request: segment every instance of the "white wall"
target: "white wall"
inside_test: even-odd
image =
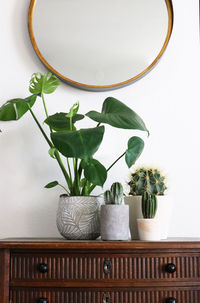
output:
[[[143,79],[128,87],[110,92],[96,93],[79,90],[62,83],[57,92],[48,97],[48,105],[50,113],[65,111],[76,101],[80,100],[80,110],[83,114],[92,109],[99,110],[104,99],[108,96],[116,97],[134,109],[145,121],[151,133],[148,139],[142,134],[146,142],[145,149],[137,165],[148,164],[161,167],[168,177],[169,183],[169,198],[173,203],[173,213],[170,231],[170,236],[200,236],[200,197],[199,193],[200,181],[200,150],[199,127],[200,105],[199,79],[200,54],[198,32],[198,0],[174,0],[175,20],[173,34],[168,49],[158,66]],[[47,154],[48,147],[44,141],[29,114],[18,122],[8,123],[0,123],[0,127],[3,131],[0,135],[0,238],[7,237],[23,236],[27,237],[58,236],[55,220],[59,189],[46,190],[42,188],[48,182],[58,179],[62,181],[62,176],[56,164]],[[11,98],[28,96],[28,82],[32,73],[38,71],[46,71],[36,56],[30,43],[27,28],[27,13],[29,0],[10,0],[1,2],[0,19],[0,55],[1,72],[0,77],[0,105]],[[98,158],[108,165],[116,158],[125,147],[127,139],[135,132],[127,131],[120,131],[107,127],[107,132],[102,147],[98,153]],[[106,188],[114,181],[118,180],[125,183],[128,175],[128,171],[123,160],[110,172]],[[34,108],[36,113],[43,120],[44,118],[40,100]],[[93,125],[89,118],[86,125]]]

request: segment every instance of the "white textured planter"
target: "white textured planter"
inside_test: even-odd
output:
[[[161,232],[159,228],[159,221],[156,219],[137,219],[137,223],[139,236],[139,239],[145,241],[157,241],[161,240]]]
[[[129,230],[129,206],[127,205],[102,205],[101,208],[101,236],[102,240],[128,240],[130,231]]]
[[[100,236],[100,208],[103,203],[103,199],[101,197],[89,196],[77,196],[69,197],[66,195],[61,195],[60,197],[58,209],[57,214],[57,227],[61,235],[65,238],[69,240],[75,240],[79,239],[84,240],[94,240]]]
[[[157,212],[155,217],[159,222],[159,228],[161,231],[161,239],[166,239],[168,236],[168,231],[170,222],[171,214],[171,206],[172,206],[171,202],[168,198],[168,196],[163,195],[165,196],[157,196],[158,207]],[[130,228],[131,236],[132,239],[139,239],[139,237],[137,225],[137,218],[143,218],[141,207],[141,196],[127,196],[129,197],[125,197],[125,204],[129,205],[130,210],[129,215]]]

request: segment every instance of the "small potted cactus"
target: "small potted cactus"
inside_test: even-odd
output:
[[[170,218],[170,214],[171,206],[165,193],[166,189],[167,189],[166,184],[165,178],[160,171],[161,170],[150,168],[138,168],[135,172],[131,174],[130,180],[128,184],[130,189],[129,195],[125,199],[125,204],[129,205],[130,209],[130,219],[129,217],[130,224],[131,239],[137,239],[139,238],[137,225],[136,220],[143,217],[142,212],[141,204],[142,196],[145,192],[147,192],[152,195],[156,195],[157,199],[157,208],[156,217],[160,222],[160,228],[162,233],[161,236],[162,239],[166,239],[168,234],[168,230]]]
[[[128,240],[130,231],[129,230],[129,206],[124,204],[124,199],[123,188],[120,183],[117,182],[112,184],[111,189],[106,191],[104,194],[104,198],[105,204],[101,206],[101,236],[102,240]]]
[[[149,192],[144,192],[142,196],[142,205],[141,203],[142,209],[143,219],[137,218],[137,223],[139,235],[140,240],[149,241],[153,241],[160,240],[161,238],[161,232],[159,224],[159,222],[155,217],[157,209],[157,199],[156,195],[148,193]]]

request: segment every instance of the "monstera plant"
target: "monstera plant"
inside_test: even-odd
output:
[[[132,166],[140,155],[144,147],[144,143],[142,139],[136,136],[131,137],[128,141],[123,153],[107,168],[94,157],[102,142],[105,130],[105,125],[108,124],[119,129],[148,131],[142,119],[131,109],[115,98],[109,97],[104,101],[101,112],[93,111],[83,114],[79,114],[79,104],[75,103],[68,112],[60,112],[49,116],[45,100],[45,96],[54,92],[60,83],[57,77],[49,73],[44,74],[38,73],[34,73],[31,78],[29,88],[31,95],[26,98],[18,98],[7,101],[0,109],[0,121],[20,120],[26,113],[29,113],[35,121],[41,132],[49,147],[49,154],[58,164],[63,174],[66,184],[62,185],[57,181],[52,181],[44,187],[51,188],[58,185],[62,186],[65,190],[67,196],[89,196],[96,186],[103,186],[107,178],[107,174],[115,163],[124,157],[128,167]],[[49,129],[49,135],[45,130],[42,123],[38,119],[33,111],[33,107],[36,101],[43,101],[45,116],[44,121]],[[83,128],[79,129],[77,126],[79,120],[89,118],[95,122],[94,126],[90,128]]]

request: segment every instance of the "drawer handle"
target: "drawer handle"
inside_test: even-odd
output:
[[[37,268],[40,273],[47,273],[48,271],[48,265],[44,263],[39,263],[41,264],[38,264]]]
[[[48,303],[48,299],[42,297],[38,299],[37,303]]]
[[[166,299],[166,303],[177,303],[177,300],[173,297],[168,298]]]
[[[111,294],[107,293],[103,295],[103,302],[101,303],[111,303],[111,300],[110,295]]]
[[[105,274],[110,274],[112,271],[112,265],[110,260],[106,260],[104,261],[103,270]]]
[[[172,273],[176,272],[176,268],[177,269],[175,264],[172,263],[168,263],[165,267],[165,271],[168,273],[172,274]]]

